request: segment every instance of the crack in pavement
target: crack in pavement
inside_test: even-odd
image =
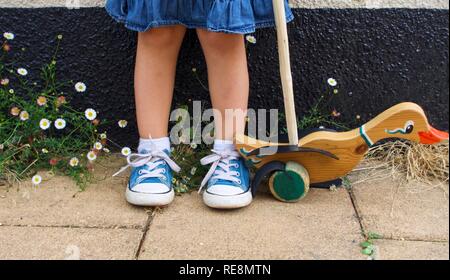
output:
[[[364,238],[368,239],[369,237],[368,230],[367,230],[362,217],[361,212],[359,208],[357,203],[357,199],[352,189],[351,183],[346,189],[350,197],[350,199],[352,203],[355,214],[360,226],[361,232]],[[399,241],[416,242],[442,243],[448,243],[449,241],[450,240],[440,239],[426,239],[410,237],[394,237],[382,236],[381,238],[377,238],[377,240]]]
[[[91,226],[69,225],[34,225],[12,224],[6,224],[0,223],[0,228],[4,227],[8,227],[29,228],[53,228],[74,229],[111,229],[124,230],[131,229],[138,230],[143,229],[143,227],[138,225],[134,226]]]
[[[147,212],[149,212],[148,216],[147,221],[142,231],[143,233],[139,243],[138,247],[134,256],[134,260],[138,260],[142,251],[147,235],[150,230],[151,225],[155,216],[156,216],[156,212],[154,208],[152,208],[152,209]]]
[[[414,242],[419,242],[438,243],[448,243],[449,241],[450,240],[440,239],[429,239],[413,238],[405,237],[407,238],[393,237],[382,237],[377,239],[378,240],[397,241]]]
[[[353,192],[351,184],[345,188],[347,191],[347,192],[349,195],[353,208],[355,212],[356,220],[357,218],[360,227],[361,233],[364,238],[368,238],[368,235],[363,222],[363,219],[360,213],[359,206],[358,208],[356,197]]]

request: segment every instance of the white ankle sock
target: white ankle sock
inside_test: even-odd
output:
[[[170,151],[171,146],[169,137],[163,137],[165,138],[153,139],[145,139],[141,138],[139,142],[138,152],[140,152],[140,153],[145,150],[149,152],[152,148],[152,144],[156,146],[159,150],[163,151],[165,150]]]
[[[236,150],[236,148],[233,142],[233,141],[228,140],[224,140],[216,139],[214,142],[214,150],[220,151],[231,150]]]

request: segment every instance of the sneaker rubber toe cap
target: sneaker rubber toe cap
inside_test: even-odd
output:
[[[222,196],[233,196],[240,195],[244,193],[245,193],[241,188],[228,185],[213,185],[207,189],[207,191],[209,194]]]
[[[142,183],[144,184],[139,184],[132,188],[131,189],[132,192],[140,193],[145,194],[162,194],[170,192],[171,190],[167,185],[160,183]]]

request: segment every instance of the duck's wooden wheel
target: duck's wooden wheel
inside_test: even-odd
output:
[[[270,178],[269,182],[269,186],[270,190],[274,197],[281,201],[286,202],[295,202],[300,200],[306,196],[309,191],[310,185],[310,180],[308,172],[305,168],[297,163],[293,162],[288,162],[285,167],[285,171],[278,171],[273,174]]]

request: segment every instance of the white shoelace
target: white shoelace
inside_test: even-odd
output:
[[[160,150],[154,145],[149,153],[143,154],[138,153],[130,154],[127,158],[127,165],[123,167],[116,173],[112,176],[114,177],[120,174],[130,167],[135,167],[133,168],[141,167],[147,165],[151,171],[143,169],[144,170],[140,170],[139,177],[139,181],[149,178],[161,178],[165,176],[163,174],[165,170],[164,168],[157,168],[163,163],[161,160],[168,164],[170,168],[174,171],[178,173],[180,171],[180,167],[164,152]]]
[[[220,179],[233,182],[238,184],[242,183],[240,179],[235,176],[240,176],[240,172],[229,170],[233,165],[229,161],[238,159],[240,156],[238,152],[233,150],[228,150],[222,151],[212,150],[213,154],[207,156],[201,159],[201,164],[206,165],[213,164],[205,177],[202,182],[199,191],[200,194],[210,179]]]

